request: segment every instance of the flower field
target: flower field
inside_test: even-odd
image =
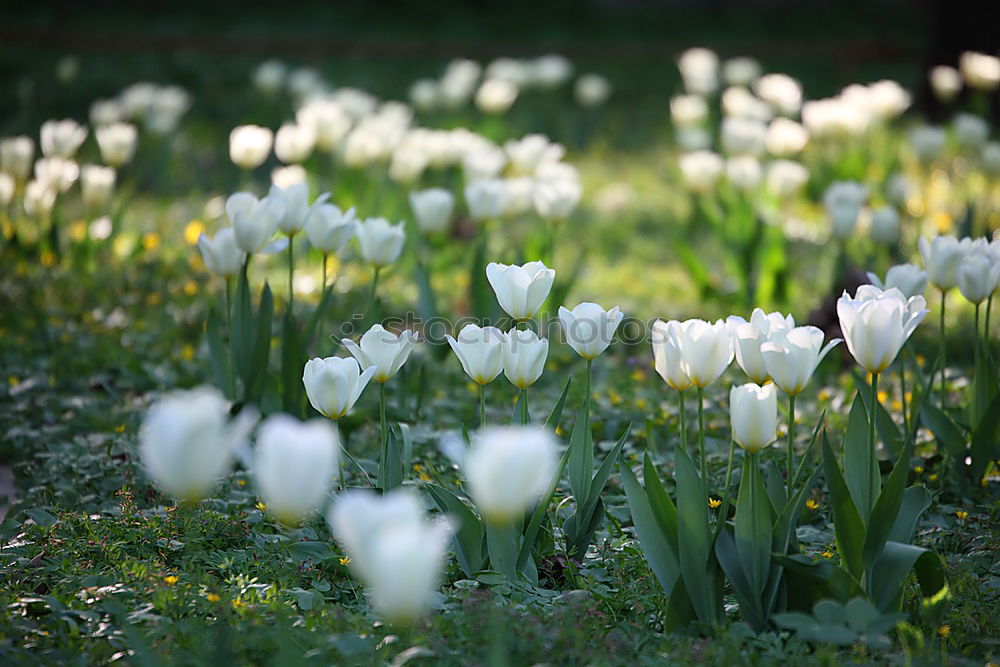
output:
[[[252,48],[237,29],[210,47],[190,25],[186,43],[104,38],[112,16],[95,23],[59,48],[31,57],[38,11],[26,13],[0,68],[9,103],[0,127],[0,660],[4,664],[995,664],[1000,636],[1000,364],[994,297],[1000,292],[1000,55],[970,47],[944,63],[857,61],[842,68],[685,39],[682,47],[613,55],[605,44],[438,52],[414,58],[394,22],[388,41],[355,42],[335,58],[319,42],[271,36]],[[609,32],[645,31],[606,7]],[[319,15],[363,23],[364,11],[343,7]]]

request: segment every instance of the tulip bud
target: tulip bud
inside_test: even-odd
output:
[[[503,348],[504,338],[502,333],[494,327],[481,327],[471,323],[464,326],[458,335],[457,340],[450,336],[445,336],[467,375],[475,382],[481,385],[485,385],[492,381],[500,372],[503,367]]]
[[[695,387],[704,388],[716,380],[734,359],[734,348],[732,336],[726,324],[721,319],[711,323],[698,319],[689,319],[670,329],[669,333],[672,344],[680,351],[681,357],[680,367]]]
[[[274,168],[271,173],[271,184],[280,188],[288,188],[298,184],[308,183],[308,175],[304,168],[298,164],[292,164],[281,167]]]
[[[799,82],[786,74],[772,73],[763,76],[755,82],[754,89],[758,96],[766,102],[779,114],[789,116],[798,114],[802,101],[802,88]]]
[[[227,215],[233,226],[237,246],[246,253],[254,253],[260,251],[270,240],[274,234],[278,224],[285,214],[285,202],[281,199],[266,197],[259,200],[252,194],[244,192],[232,194],[226,201],[226,209]]]
[[[267,418],[259,428],[253,466],[253,474],[258,491],[267,508],[268,514],[286,525],[297,525],[311,513],[319,509],[330,491],[339,460],[340,441],[336,429],[328,422],[318,419],[302,422],[288,415],[278,414]]]
[[[34,150],[34,144],[30,137],[24,136],[16,136],[0,139],[0,170],[11,175],[18,181],[23,181],[30,174],[33,162]]]
[[[870,233],[873,240],[887,244],[894,244],[898,243],[900,234],[900,217],[896,209],[891,206],[885,206],[873,211],[871,215]]]
[[[80,181],[82,198],[85,206],[91,209],[95,209],[104,205],[111,197],[114,189],[116,178],[116,171],[111,167],[106,167],[95,165],[84,165],[80,172]]]
[[[957,271],[962,259],[971,243],[959,242],[956,238],[948,236],[939,236],[930,241],[922,237],[918,243],[920,253],[931,284],[943,291],[949,290],[957,285]]]
[[[237,246],[233,228],[227,227],[217,232],[214,238],[210,238],[202,232],[198,239],[198,246],[206,267],[214,274],[227,278],[234,276],[239,272],[245,260],[245,253]]]
[[[957,271],[958,287],[963,296],[971,303],[977,305],[988,298],[997,288],[1000,281],[1000,262],[991,254],[989,246],[984,239],[978,239],[973,243],[971,248],[965,255]]]
[[[491,523],[502,524],[513,522],[536,504],[551,483],[556,470],[557,458],[556,440],[549,430],[534,426],[509,426],[484,429],[477,435],[463,465],[465,478],[468,482],[470,494],[483,518]]]
[[[719,59],[716,53],[708,49],[699,47],[689,49],[682,53],[677,64],[681,74],[686,92],[694,94],[704,96],[714,93],[718,87]]]
[[[408,358],[419,338],[417,333],[407,330],[397,336],[376,323],[360,338],[360,346],[347,338],[340,340],[363,368],[375,367],[373,378],[376,383],[384,384],[395,375]]]
[[[145,470],[160,490],[180,500],[198,500],[210,493],[220,478],[229,471],[234,450],[243,445],[256,421],[256,414],[245,407],[234,420],[229,420],[229,404],[215,388],[201,387],[192,390],[172,392],[155,401],[145,415],[139,434],[139,455]]]
[[[116,122],[112,124],[100,127],[95,130],[95,135],[100,151],[102,159],[109,166],[118,168],[130,162],[133,158],[137,142],[137,130],[135,126],[127,123]]]
[[[231,132],[229,139],[229,148],[231,161],[238,167],[242,169],[253,169],[261,165],[267,158],[271,151],[273,143],[273,134],[270,129],[255,125],[243,125],[235,127]]]
[[[679,95],[670,100],[669,105],[672,123],[677,128],[690,128],[702,125],[708,117],[708,105],[704,98],[698,95]]]
[[[730,393],[730,410],[732,434],[733,439],[748,452],[755,453],[776,439],[777,421],[777,395],[774,385],[766,385],[762,387],[753,383],[748,383],[741,386],[732,386]]]
[[[308,217],[315,208],[321,205],[329,198],[330,194],[326,193],[320,194],[311,206],[309,202],[309,187],[307,183],[303,182],[284,187],[280,187],[276,185],[271,186],[268,197],[284,201],[284,214],[280,219],[277,226],[279,231],[286,235],[293,236],[304,228]]]
[[[755,308],[749,322],[738,316],[730,316],[726,322],[733,336],[735,357],[739,365],[751,380],[758,384],[763,384],[770,378],[761,353],[761,346],[774,334],[792,329],[795,325],[794,318],[790,315],[786,317],[777,312],[766,314],[759,308]]]
[[[318,412],[331,419],[336,420],[346,415],[353,407],[377,369],[374,365],[370,365],[362,372],[358,361],[353,358],[328,357],[311,359],[304,365],[303,382],[309,402]]]
[[[592,360],[602,353],[611,343],[616,330],[624,315],[617,305],[607,312],[596,303],[585,302],[577,305],[572,311],[561,306],[559,310],[559,320],[567,342],[579,355],[588,360]]]
[[[543,372],[549,348],[549,340],[539,338],[533,331],[515,329],[503,335],[503,364],[504,374],[511,383],[519,389],[523,390],[534,384]]]
[[[344,212],[333,204],[321,203],[310,208],[305,220],[305,230],[311,245],[326,255],[337,253],[347,244],[357,231],[358,225],[354,207]]]
[[[520,266],[495,263],[488,264],[486,270],[487,279],[492,287],[503,310],[515,320],[522,321],[531,319],[539,310],[550,292],[555,276],[555,271],[546,267],[542,261],[533,261]]]
[[[367,261],[377,267],[385,267],[396,261],[401,253],[405,239],[405,232],[402,221],[396,225],[392,225],[384,218],[379,217],[367,219],[361,222],[358,227],[356,233],[362,257]]]
[[[869,272],[867,275],[871,284],[883,290],[887,290],[891,288],[896,288],[907,298],[918,295],[922,295],[926,290],[928,283],[928,274],[914,264],[902,264],[891,267],[888,271],[884,282],[880,280],[876,274]]]
[[[284,84],[287,76],[287,68],[285,64],[280,61],[271,59],[264,62],[259,65],[253,73],[252,80],[255,87],[260,91],[269,95],[275,94],[280,91]]]
[[[419,229],[425,233],[433,233],[446,231],[449,225],[454,210],[455,200],[451,192],[443,188],[431,188],[426,190],[410,192],[409,197],[409,202]]]
[[[313,128],[309,126],[295,123],[286,123],[279,128],[274,138],[274,152],[278,159],[285,164],[299,164],[307,160],[314,150],[316,138]]]
[[[926,302],[922,296],[916,296],[906,299],[899,290],[894,288],[884,291],[871,285],[862,285],[852,299],[846,291],[837,302],[837,310],[841,328],[848,347],[857,362],[870,373],[878,373],[886,369],[894,360],[902,346],[929,311],[925,308]]]
[[[57,189],[48,183],[36,180],[32,180],[27,183],[22,204],[26,214],[42,220],[48,219],[55,204],[57,193]]]
[[[673,320],[666,322],[657,319],[652,328],[652,345],[654,357],[654,369],[669,386],[678,391],[683,391],[691,387],[691,381],[682,367],[680,350],[675,344],[675,339],[671,334],[671,330],[680,326],[680,322]]]
[[[446,521],[427,522],[418,498],[411,490],[398,489],[381,496],[366,490],[351,490],[338,498],[328,516],[331,530],[350,558],[350,567],[366,586],[369,602],[383,618],[393,624],[406,625],[417,620],[427,607],[440,576],[447,548],[455,529]]]
[[[832,183],[825,192],[823,200],[825,208],[831,222],[831,232],[834,237],[840,239],[846,239],[851,235],[856,225],[860,211],[868,195],[868,188],[852,180]]]
[[[68,159],[73,157],[86,138],[88,129],[71,119],[64,119],[59,121],[54,120],[46,121],[41,128],[41,147],[43,155],[47,157],[57,157]]]
[[[768,375],[779,388],[792,397],[805,389],[819,364],[829,351],[842,340],[838,339],[831,340],[823,347],[824,333],[815,326],[803,326],[773,332],[767,341],[760,346],[760,353]]]

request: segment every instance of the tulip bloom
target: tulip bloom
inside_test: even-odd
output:
[[[834,339],[823,345],[824,333],[815,326],[803,326],[783,331],[775,332],[769,340],[761,345],[760,352],[768,375],[780,389],[790,396],[798,395],[807,386],[817,366],[831,349],[839,343],[842,339]]]
[[[311,245],[323,254],[323,286],[326,287],[326,271],[328,255],[338,253],[350,240],[356,233],[358,224],[354,208],[344,211],[332,204],[325,203],[311,208],[306,218],[305,225],[305,230]]]
[[[112,124],[96,128],[95,137],[98,144],[102,159],[107,165],[118,168],[130,162],[133,158],[137,142],[137,130],[135,126],[127,123],[116,122]]]
[[[485,425],[485,386],[499,374],[503,367],[503,350],[504,338],[502,333],[494,327],[480,327],[474,324],[468,324],[459,332],[457,340],[450,335],[446,337],[467,375],[480,386],[480,409],[481,425]]]
[[[543,372],[549,348],[549,341],[538,337],[533,331],[515,329],[503,335],[502,353],[504,374],[514,386],[523,391],[536,382]]]
[[[451,192],[443,188],[432,188],[409,193],[409,202],[419,229],[425,233],[433,233],[445,231],[448,227],[454,210],[455,200]]]
[[[47,157],[58,157],[66,159],[73,158],[79,148],[87,137],[87,129],[72,119],[46,121],[41,127],[40,134],[40,142],[42,154]]]
[[[893,362],[900,349],[927,313],[923,296],[915,296],[907,300],[898,289],[881,290],[869,284],[859,287],[853,299],[846,291],[838,301],[837,310],[842,331],[848,347],[857,362],[870,373],[876,374],[884,370]]]
[[[956,238],[948,236],[939,236],[930,241],[922,237],[919,241],[919,250],[930,282],[941,291],[948,291],[957,285],[957,271],[963,257],[971,243],[961,242]]]
[[[198,239],[198,247],[206,267],[213,273],[228,279],[237,274],[240,270],[245,260],[245,253],[237,246],[233,227],[226,227],[216,233],[213,239],[202,233]]]
[[[419,335],[412,331],[407,330],[397,335],[383,328],[380,324],[375,324],[360,338],[360,345],[347,338],[340,340],[343,344],[363,368],[374,367],[373,381],[383,384],[396,375],[409,356],[419,339]]]
[[[554,436],[545,428],[529,426],[492,427],[479,433],[466,457],[463,467],[471,495],[484,519],[492,523],[507,524],[521,517],[537,503],[552,481],[557,465],[557,450]]]
[[[776,439],[777,425],[777,394],[773,383],[762,387],[754,383],[748,383],[740,386],[732,386],[730,393],[730,411],[733,439],[748,452],[756,453]]]
[[[583,358],[591,361],[603,352],[611,343],[617,328],[624,316],[618,305],[605,312],[597,303],[584,302],[569,310],[561,306],[559,310],[559,320],[568,344]]]
[[[505,312],[517,321],[529,320],[538,312],[548,295],[554,282],[555,271],[546,267],[542,261],[533,261],[520,266],[489,263],[486,269],[487,278],[497,297],[498,301]]]
[[[928,284],[928,272],[921,270],[916,264],[900,264],[892,267],[888,270],[884,281],[880,280],[876,274],[869,272],[867,275],[871,284],[883,290],[897,288],[906,298],[924,294]]]
[[[669,386],[681,393],[692,386],[692,382],[684,370],[682,365],[681,352],[676,343],[676,337],[670,333],[675,328],[681,326],[680,322],[673,320],[666,322],[657,319],[652,328],[652,343],[654,358],[654,369]]]
[[[702,389],[715,381],[734,359],[734,347],[732,337],[725,323],[721,320],[711,323],[698,319],[690,319],[680,323],[669,331],[672,343],[681,353],[681,367],[696,388]]]
[[[234,420],[229,420],[229,404],[219,391],[210,387],[201,387],[192,390],[172,392],[157,400],[146,413],[139,434],[139,455],[146,472],[161,491],[181,500],[198,500],[208,495],[221,477],[229,471],[234,451],[244,444],[256,421],[256,413],[245,408]]]
[[[755,308],[749,322],[738,316],[730,316],[726,322],[733,336],[735,357],[739,365],[751,380],[758,384],[763,384],[770,378],[761,353],[761,347],[774,334],[792,329],[795,325],[792,315],[784,316],[777,312],[766,314],[759,308]]]
[[[259,494],[267,507],[268,514],[287,525],[296,525],[322,505],[331,488],[333,476],[338,466],[340,445],[336,429],[327,422],[318,419],[302,422],[287,415],[277,414],[266,419],[259,429],[253,467],[253,474]]]
[[[80,185],[83,202],[89,209],[95,209],[104,205],[112,196],[116,180],[116,173],[114,168],[88,164],[81,167],[80,172]]]
[[[229,139],[229,148],[231,161],[239,168],[249,170],[260,166],[267,158],[272,148],[274,135],[270,129],[254,125],[243,125],[235,128],[231,131]]]
[[[464,195],[469,214],[473,220],[482,221],[499,218],[504,212],[510,197],[506,183],[503,179],[495,178],[481,178],[470,181],[465,187]]]
[[[245,253],[250,254],[261,251],[274,234],[280,221],[285,215],[285,202],[281,199],[266,197],[259,200],[251,193],[239,192],[230,196],[226,203],[226,212],[233,226],[237,246]]]
[[[977,239],[971,246],[961,262],[957,271],[957,279],[959,290],[966,299],[977,307],[996,290],[1000,281],[1000,261],[991,253],[990,248],[985,239]]]
[[[30,137],[21,135],[0,140],[0,171],[7,173],[14,177],[17,181],[22,182],[28,177],[32,168],[34,152],[34,143]]]
[[[405,238],[405,233],[402,222],[392,226],[385,218],[369,218],[359,224],[356,233],[362,257],[378,269],[389,265],[397,260],[402,250]]]
[[[353,358],[328,357],[311,359],[304,365],[303,382],[310,404],[319,412],[330,419],[337,420],[344,416],[351,410],[377,369],[374,365],[369,366],[362,372],[357,360]]]
[[[331,530],[350,558],[350,567],[365,584],[369,601],[382,617],[393,624],[408,625],[418,619],[427,607],[439,580],[449,542],[455,529],[446,521],[427,522],[419,499],[412,491],[400,489],[380,496],[366,490],[352,490],[339,497],[327,517]]]

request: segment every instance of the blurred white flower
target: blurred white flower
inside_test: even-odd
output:
[[[392,226],[385,218],[378,217],[367,219],[359,223],[356,233],[361,254],[366,261],[377,267],[385,267],[396,261],[402,252],[405,239],[405,230],[402,222]]]
[[[915,153],[920,160],[927,162],[937,159],[942,155],[947,143],[947,135],[943,127],[927,125],[919,125],[912,128],[909,133],[910,143]]]
[[[670,101],[670,110],[672,123],[676,127],[689,127],[702,125],[708,117],[708,104],[702,96],[686,94],[674,97]]]
[[[560,161],[565,154],[565,148],[560,144],[552,142],[543,134],[527,134],[519,140],[508,140],[503,146],[511,167],[515,174],[533,174],[541,164]]]
[[[30,137],[22,135],[21,136],[7,137],[0,140],[0,170],[9,174],[19,181],[26,179],[31,172],[34,154],[34,143]]]
[[[16,182],[13,176],[0,170],[0,206],[4,207],[9,206],[12,200],[16,186]]]
[[[229,149],[231,161],[238,167],[242,169],[253,169],[261,165],[267,158],[271,151],[274,137],[270,129],[255,125],[243,125],[235,128],[231,131],[229,139]]]
[[[277,94],[284,86],[287,73],[287,68],[285,64],[280,61],[271,59],[263,62],[253,71],[252,81],[255,87],[261,92],[270,95]]]
[[[41,139],[40,144],[43,155],[47,157],[56,157],[68,159],[72,158],[87,137],[87,129],[72,119],[46,121],[41,127]]]
[[[761,77],[754,83],[754,89],[758,96],[766,102],[779,114],[789,116],[798,115],[802,102],[802,88],[799,82],[786,74],[772,73]]]
[[[463,471],[469,486],[469,492],[483,518],[492,524],[508,524],[520,518],[538,502],[552,481],[557,466],[557,449],[555,437],[546,429],[535,426],[507,426],[486,429],[477,434],[465,459]]]
[[[603,105],[611,95],[612,89],[610,82],[604,77],[600,75],[592,73],[580,75],[576,81],[574,89],[574,97],[578,105],[585,108],[591,108]]]
[[[775,157],[790,157],[796,155],[802,151],[809,139],[808,131],[800,124],[792,120],[782,117],[778,117],[771,121],[767,128],[765,140],[765,146],[768,153]]]
[[[245,253],[237,246],[233,227],[227,227],[218,231],[213,239],[202,233],[198,239],[198,247],[206,267],[214,274],[227,278],[235,276],[240,270],[245,260]]]
[[[716,53],[706,48],[691,48],[682,53],[678,60],[678,65],[684,84],[685,89],[688,93],[705,96],[715,93],[719,86],[718,73],[719,67],[719,59]]]
[[[343,338],[341,342],[358,362],[360,366],[366,369],[371,367],[375,368],[373,379],[376,383],[383,384],[394,377],[409,357],[419,340],[419,335],[415,332],[406,329],[398,335],[386,329],[379,324],[375,324],[361,336],[358,344],[348,338]]]
[[[892,119],[902,114],[911,105],[911,96],[898,82],[891,80],[882,80],[869,85],[869,103],[876,116],[883,120]]]
[[[774,111],[768,103],[755,96],[747,89],[739,86],[731,86],[722,92],[721,101],[722,109],[725,116],[751,119],[763,122],[767,122],[774,117]]]
[[[726,160],[726,174],[729,181],[736,188],[743,191],[751,191],[757,188],[761,181],[763,171],[759,160],[751,155],[742,155]]]
[[[723,78],[727,85],[732,86],[739,86],[750,87],[756,79],[760,77],[762,73],[762,69],[760,63],[755,59],[748,57],[735,57],[725,61],[722,66]]]
[[[315,146],[316,136],[314,129],[309,126],[296,123],[286,123],[279,128],[274,138],[274,151],[277,158],[285,164],[300,163],[305,161],[312,153]]]
[[[929,73],[929,79],[933,92],[938,99],[944,102],[949,102],[955,98],[961,90],[963,84],[961,75],[956,68],[944,65],[939,65],[931,69]]]
[[[530,83],[536,87],[545,90],[553,89],[562,85],[570,79],[573,73],[573,66],[567,58],[558,54],[548,54],[539,57],[533,62],[530,68]]]
[[[93,210],[103,206],[112,196],[116,180],[116,173],[114,168],[96,165],[83,165],[80,170],[80,182],[82,199],[85,206]]]
[[[957,280],[959,289],[963,296],[971,303],[977,305],[981,303],[1000,287],[1000,262],[992,252],[990,246],[984,237],[972,242],[963,257],[957,271]]]
[[[292,164],[281,167],[274,168],[271,173],[271,181],[272,185],[282,188],[287,188],[299,184],[307,183],[308,179],[308,174],[302,166],[297,164]]]
[[[132,161],[136,149],[138,134],[136,127],[130,123],[117,122],[110,124],[96,127],[95,137],[98,144],[102,159],[109,166],[119,168]]]
[[[97,99],[91,105],[89,115],[91,124],[96,128],[114,124],[122,121],[126,118],[125,110],[120,102],[114,99]]]
[[[926,290],[928,283],[928,274],[914,264],[902,264],[893,266],[888,270],[884,281],[880,280],[876,274],[868,272],[867,276],[872,284],[883,290],[894,288],[898,289],[906,298],[923,294]]]
[[[918,246],[930,283],[942,291],[950,290],[958,284],[957,271],[965,254],[971,247],[971,240],[965,239],[961,242],[954,237],[941,235],[929,241],[923,237],[919,238]]]
[[[79,178],[79,167],[76,162],[65,158],[57,157],[47,157],[37,160],[34,166],[35,180],[58,192],[67,192]]]
[[[50,183],[37,180],[31,180],[26,185],[22,204],[25,212],[30,217],[35,217],[41,220],[47,220],[50,216],[55,203],[58,190]]]
[[[961,54],[959,60],[959,67],[968,86],[977,90],[988,91],[995,90],[1000,84],[1000,57],[984,53],[968,51]]]
[[[517,85],[510,81],[501,79],[486,79],[476,92],[475,101],[476,107],[485,114],[502,114],[509,110],[516,100],[519,92]]]
[[[284,212],[278,221],[277,229],[284,234],[293,236],[304,228],[310,214],[317,208],[323,205],[329,197],[331,193],[321,193],[311,205],[309,201],[309,187],[307,182],[301,182],[285,187],[272,185],[267,197],[284,202]]]
[[[831,234],[837,239],[846,239],[853,233],[861,210],[868,196],[868,189],[863,185],[855,181],[839,181],[831,184],[824,193],[823,203],[831,225]]]
[[[341,104],[334,99],[328,98],[318,98],[310,101],[298,109],[296,113],[296,120],[299,125],[311,128],[314,134],[316,148],[322,151],[331,152],[341,145],[353,125],[353,120]]]
[[[436,233],[445,231],[449,228],[455,205],[455,198],[449,190],[442,188],[430,188],[425,190],[409,192],[410,206],[419,229],[425,233]]]
[[[722,174],[724,166],[722,158],[718,154],[708,151],[695,151],[681,156],[677,162],[684,181],[689,188],[697,192],[708,192],[716,183]]]
[[[433,79],[419,79],[411,85],[409,93],[409,98],[414,107],[421,111],[431,111],[436,109],[442,104],[440,87],[437,81]]]
[[[987,142],[982,148],[981,153],[981,160],[983,168],[985,172],[994,175],[1000,174],[1000,142]]]
[[[472,180],[465,187],[464,192],[466,205],[473,220],[482,221],[499,218],[506,208],[509,195],[504,179],[491,179]]]
[[[738,117],[727,117],[722,120],[720,131],[720,142],[723,152],[732,155],[748,155],[761,156],[764,152],[767,127],[762,121]]]
[[[982,146],[988,139],[989,135],[989,125],[983,118],[969,113],[957,113],[953,119],[953,128],[956,139],[961,146],[974,148]]]
[[[900,217],[898,211],[892,206],[887,205],[876,209],[871,212],[870,225],[870,234],[873,240],[886,244],[894,244],[898,243],[900,236]]]

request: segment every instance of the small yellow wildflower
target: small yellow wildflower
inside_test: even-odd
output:
[[[561,427],[562,426],[557,426],[555,430],[555,434],[560,437],[564,434],[564,432]]]
[[[122,423],[117,425],[114,428],[114,432],[120,434],[124,433],[126,428],[126,424]]]
[[[889,398],[888,391],[884,390],[879,390],[877,395],[879,403],[885,403]]]
[[[824,388],[818,392],[818,399],[821,401],[828,401],[832,396],[831,392],[828,389]]]
[[[932,482],[936,482],[939,476],[935,473],[936,474],[932,474],[928,475],[928,481]]]
[[[938,627],[938,633],[941,637],[946,638],[950,635],[950,625],[945,624]]]
[[[70,224],[68,231],[71,239],[76,242],[84,240],[87,236],[87,223],[82,220],[76,220]]]
[[[818,509],[819,505],[817,501],[813,499],[808,499],[805,504],[807,509],[814,510]]]
[[[610,390],[608,394],[609,395],[609,399],[612,405],[616,406],[622,403],[622,398],[616,391]]]
[[[645,377],[645,373],[639,368],[636,368],[631,375],[631,379],[636,382],[644,381]]]
[[[245,487],[247,483],[245,479],[240,479],[238,480],[237,481],[237,485],[241,487]]]
[[[710,507],[710,508],[714,509],[718,508],[721,504],[721,500],[713,498],[709,498],[708,502]]]
[[[200,254],[196,253],[191,255],[188,261],[189,265],[193,270],[197,271],[201,271],[205,269],[204,261]]]
[[[233,600],[232,600],[231,604],[233,608],[238,610],[244,607],[245,606],[242,600],[238,598]]]
[[[898,399],[893,399],[891,403],[891,410],[898,412],[902,411],[903,403]]]
[[[914,467],[914,473],[918,475],[922,474],[924,471],[924,467],[919,465]]]
[[[158,233],[154,232],[147,232],[142,239],[142,245],[145,250],[152,251],[159,247],[160,243],[160,237]]]
[[[215,603],[219,601],[221,599],[219,595],[215,593],[210,593],[206,595],[206,600],[211,603]]]
[[[266,511],[267,507],[265,503],[258,501],[255,506],[258,510],[263,511],[261,512]]]
[[[925,365],[926,360],[925,356],[921,354],[917,354],[915,357],[917,363],[922,366]]]
[[[339,563],[343,566],[347,566],[349,565],[351,561],[350,557],[346,556],[339,558]]]
[[[176,575],[171,575],[164,578],[164,583],[171,586],[177,583],[179,579]]]
[[[205,226],[200,220],[192,220],[185,226],[183,234],[185,242],[189,245],[193,245],[197,244],[200,235],[205,232]]]
[[[968,512],[963,510],[956,511],[956,517],[960,520],[964,520],[968,518],[969,514]]]
[[[822,557],[828,559],[832,559],[834,555],[834,553],[828,549],[820,554]]]
[[[184,360],[189,361],[193,359],[195,355],[195,350],[193,346],[189,344],[184,344],[181,349],[181,356]]]
[[[48,250],[44,250],[40,256],[40,263],[45,267],[51,267],[55,265],[56,261],[56,256],[52,251]]]
[[[188,280],[183,287],[183,291],[185,295],[192,296],[198,293],[198,286],[196,282],[192,280]]]
[[[21,383],[18,377],[14,375],[10,375],[8,378],[8,383],[12,388],[16,387]]]
[[[160,304],[162,300],[161,294],[157,292],[152,292],[147,295],[146,300],[146,304],[150,306],[155,306]]]
[[[648,407],[648,402],[644,399],[640,398],[635,401],[635,405],[636,409],[642,411],[646,411]]]
[[[952,229],[954,222],[952,216],[948,213],[944,211],[937,211],[931,218],[939,233],[943,234],[947,233]]]

